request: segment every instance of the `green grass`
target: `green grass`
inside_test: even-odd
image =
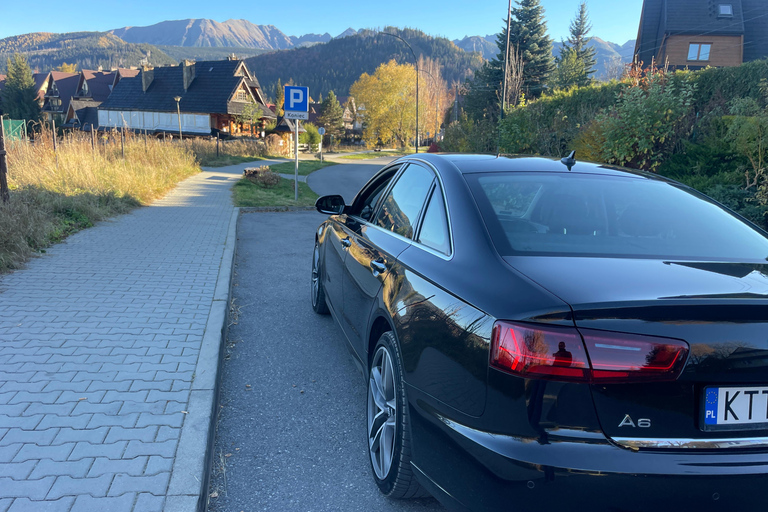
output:
[[[387,156],[393,156],[389,153],[377,152],[371,153],[360,153],[347,155],[336,157],[340,159],[359,160],[365,160],[377,158]]]
[[[402,150],[387,150],[385,149],[379,152],[363,153],[340,156],[337,158],[341,159],[360,160],[372,159],[382,157],[388,157],[409,155],[414,153],[414,149]],[[426,152],[427,147],[421,152]]]
[[[295,206],[313,206],[316,200],[319,196],[312,191],[305,183],[299,183],[299,197],[298,202],[294,200],[294,181],[282,178],[280,183],[275,188],[265,188],[246,179],[241,179],[233,188],[234,202],[237,207],[272,207]]]
[[[223,155],[218,157],[205,158],[207,157],[200,158],[199,162],[201,166],[210,167],[221,167],[262,160],[267,160],[268,158],[257,156],[241,156]]]
[[[315,160],[303,161],[299,160],[299,175],[305,176],[321,168],[335,164],[331,162],[322,162]],[[295,162],[292,161],[278,164],[270,165],[271,171],[281,174],[293,174],[295,170]]]

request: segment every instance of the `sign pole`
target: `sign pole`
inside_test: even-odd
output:
[[[298,121],[308,119],[308,108],[309,92],[308,87],[298,86],[285,86],[284,92],[285,104],[284,118],[289,119],[295,122],[295,138],[294,142],[295,160],[295,178],[294,183],[295,197],[295,201],[298,201],[298,171],[299,161],[298,157],[299,129]]]
[[[298,180],[298,170],[299,166],[298,151],[299,139],[298,141],[299,135],[299,125],[298,120],[295,120],[295,138],[294,142],[295,156],[295,201],[298,202],[298,187],[299,189]]]
[[[0,195],[3,203],[8,203],[9,199],[9,189],[7,181],[7,165],[5,141],[5,131],[2,116],[0,116]]]

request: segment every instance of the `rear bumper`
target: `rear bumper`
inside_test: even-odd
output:
[[[728,451],[724,453],[693,453],[682,451],[632,451],[614,445],[602,435],[571,432],[551,432],[540,440],[524,439],[490,433],[467,427],[421,409],[411,408],[414,442],[414,464],[418,478],[429,491],[450,510],[495,511],[526,511],[575,510],[637,512],[676,510],[715,511],[748,511],[766,509],[768,501],[763,491],[768,485],[768,453]]]

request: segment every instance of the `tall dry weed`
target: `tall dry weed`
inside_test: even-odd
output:
[[[70,133],[58,139],[55,153],[51,131],[43,131],[34,142],[21,141],[8,144],[8,179],[11,192],[9,204],[0,205],[0,272],[18,267],[34,253],[99,220],[128,211],[132,208],[159,198],[185,178],[199,171],[193,155],[180,145],[126,133],[123,153],[120,133],[97,134],[94,149],[90,133]]]

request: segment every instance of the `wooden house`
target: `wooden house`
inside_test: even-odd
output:
[[[668,65],[672,68],[700,69],[704,67],[738,66],[742,63],[768,57],[768,0],[644,0],[635,51],[635,60],[647,67],[652,63],[657,67]]]
[[[258,137],[267,119],[275,119],[274,113],[266,107],[260,85],[242,60],[231,58],[226,60],[193,62],[184,61],[178,66],[150,68],[145,66],[136,77],[122,77],[114,87],[109,98],[98,107],[98,123],[101,128],[115,127],[155,133],[163,132],[178,133],[180,129],[184,134],[207,135],[218,132],[234,135],[250,134]],[[255,123],[241,123],[240,118],[247,112],[249,103],[253,105]]]
[[[71,100],[75,93],[80,79],[80,73],[70,73],[53,71],[47,74],[42,112],[46,121],[51,121],[55,120],[58,124],[63,122]]]

